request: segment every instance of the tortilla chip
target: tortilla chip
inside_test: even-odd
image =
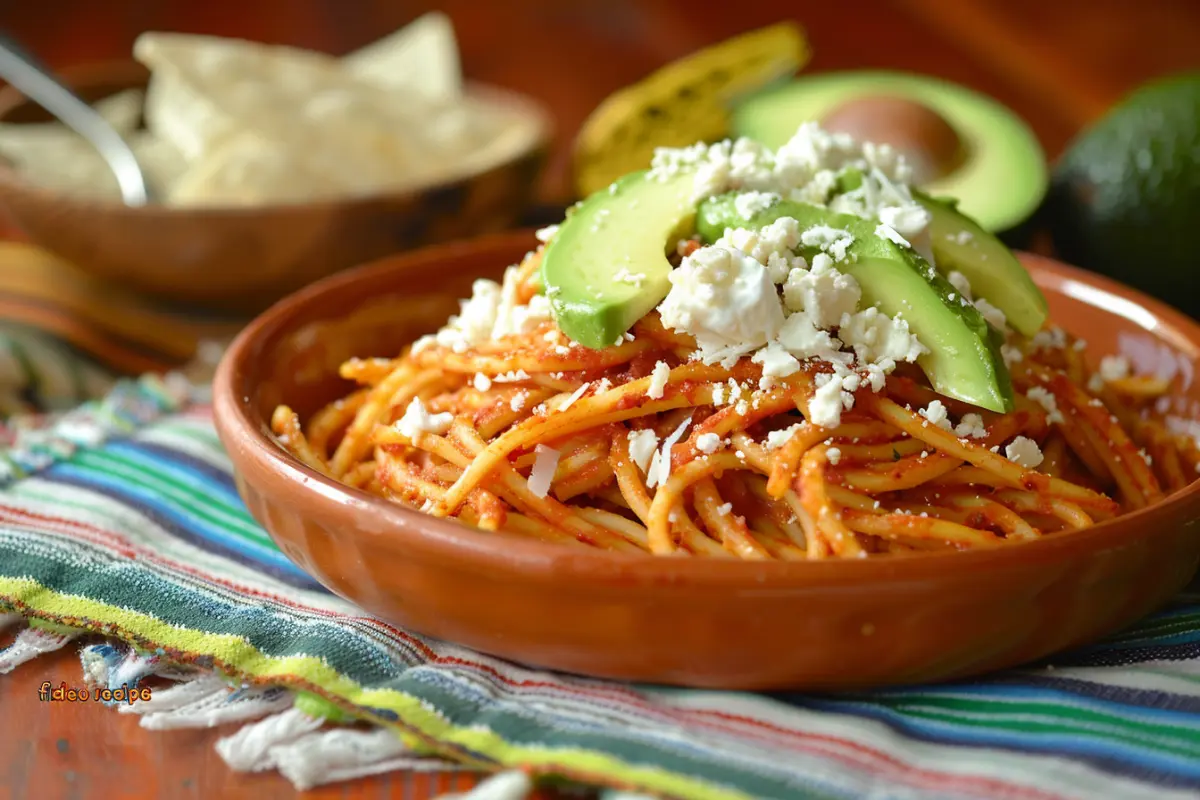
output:
[[[429,12],[399,30],[345,56],[341,61],[351,74],[385,88],[403,90],[419,94],[436,103],[456,103],[463,95],[463,83],[458,49],[452,23],[442,12]]]

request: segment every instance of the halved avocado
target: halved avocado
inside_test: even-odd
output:
[[[643,316],[655,308],[669,292],[671,266],[666,253],[679,239],[690,235],[695,213],[693,194],[695,173],[684,171],[664,181],[651,176],[647,170],[630,174],[588,197],[568,214],[544,252],[541,268],[542,281],[559,328],[572,340],[594,350],[611,346]]]
[[[855,216],[835,213],[819,206],[783,200],[748,218],[738,213],[732,193],[703,202],[696,213],[696,230],[704,241],[712,243],[728,228],[759,229],[782,217],[796,218],[802,231],[819,225],[846,230],[855,238],[847,250],[848,260],[837,264],[838,269],[858,280],[864,306],[876,305],[883,314],[902,317],[929,352],[917,360],[933,387],[939,393],[992,411],[1007,412],[1013,408],[1013,395],[1010,376],[998,349],[1002,339],[996,335],[974,306],[958,296],[955,288],[913,249],[876,234],[876,223]],[[814,247],[802,247],[799,252],[809,258],[821,251]]]
[[[862,140],[890,143],[905,154],[918,171],[917,182],[927,193],[957,197],[963,211],[990,232],[1007,233],[1031,217],[1047,191],[1048,177],[1043,151],[1029,127],[1013,112],[989,97],[952,83],[918,75],[893,72],[857,71],[806,76],[765,90],[741,101],[732,112],[733,133],[756,139],[774,149],[785,143],[803,122],[816,119],[828,130],[844,130]]]

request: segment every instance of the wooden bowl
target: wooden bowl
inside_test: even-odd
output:
[[[41,188],[0,163],[0,204],[27,238],[94,274],[147,294],[188,305],[231,311],[259,311],[287,293],[338,270],[421,245],[510,227],[527,207],[546,154],[551,128],[546,114],[534,101],[500,89],[473,85],[468,92],[529,114],[539,122],[540,136],[510,160],[435,186],[367,196],[327,199],[305,203],[222,208],[127,207],[115,202]],[[147,86],[148,70],[134,61],[120,61],[64,70],[63,79],[90,103],[125,89]],[[0,89],[0,122],[43,122],[50,117],[10,86]]]
[[[510,234],[399,256],[322,281],[275,305],[243,331],[220,364],[214,391],[216,424],[248,507],[287,555],[327,587],[391,623],[519,662],[605,678],[729,689],[828,689],[947,680],[1029,662],[1115,631],[1160,606],[1189,581],[1200,562],[1200,482],[1157,505],[1080,532],[995,549],[861,560],[766,562],[657,558],[554,545],[503,533],[487,533],[412,511],[325,478],[290,456],[267,432],[272,408],[284,401],[305,415],[349,390],[335,370],[347,356],[393,356],[404,342],[440,326],[477,275],[495,277],[530,248],[530,234]],[[1053,318],[1088,341],[1095,356],[1117,352],[1175,362],[1200,375],[1200,326],[1159,302],[1100,277],[1037,256],[1021,256],[1048,297]],[[1200,410],[1200,383],[1191,382],[1182,390],[1191,414]]]

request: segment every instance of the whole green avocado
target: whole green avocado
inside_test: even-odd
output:
[[[1045,209],[1056,251],[1062,259],[1133,285],[1197,317],[1200,313],[1200,73],[1192,72],[1153,82],[1135,91],[1074,141],[1056,167]]]

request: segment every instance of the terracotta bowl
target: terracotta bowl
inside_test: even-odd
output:
[[[1029,662],[1119,629],[1160,606],[1189,581],[1200,562],[1200,482],[1158,505],[1078,533],[993,550],[858,561],[750,562],[642,557],[547,544],[507,534],[487,533],[411,511],[325,478],[294,459],[267,433],[269,414],[282,401],[306,415],[349,389],[335,371],[347,356],[392,356],[413,336],[439,328],[476,276],[497,276],[531,246],[529,233],[503,235],[399,256],[329,278],[280,302],[245,329],[220,364],[214,395],[217,429],[237,471],[239,488],[250,510],[288,556],[331,590],[398,626],[528,664],[606,678],[730,689],[826,689],[947,680]],[[1102,278],[1030,254],[1022,258],[1048,296],[1054,319],[1088,340],[1096,357],[1121,350],[1146,363],[1148,357],[1189,377],[1179,399],[1189,414],[1200,410],[1200,384],[1190,381],[1200,361],[1200,326],[1156,301]]]
[[[117,201],[99,200],[38,187],[0,163],[0,204],[24,236],[92,273],[138,291],[188,305],[235,311],[259,311],[284,295],[333,272],[420,245],[500,230],[513,225],[527,206],[546,154],[551,129],[545,111],[530,99],[493,87],[473,86],[471,92],[538,118],[542,134],[512,159],[442,184],[394,193],[285,205],[200,209],[157,207],[128,208]],[[149,72],[135,61],[119,61],[64,70],[63,79],[90,103],[128,88],[145,87]],[[0,122],[42,122],[50,117],[10,86],[0,89]]]

